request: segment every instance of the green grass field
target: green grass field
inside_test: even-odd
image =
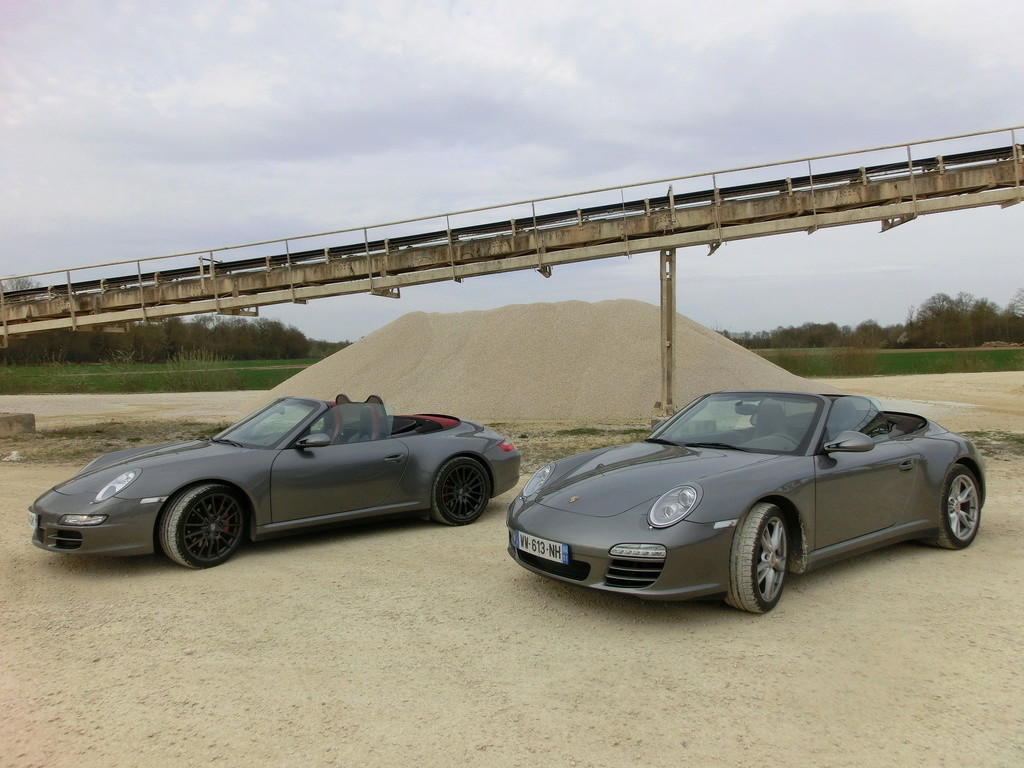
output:
[[[53,364],[33,366],[0,366],[0,394],[69,393],[119,393],[260,390],[270,389],[317,361],[313,359],[296,360],[245,361],[191,360],[157,364]]]
[[[767,360],[799,376],[825,378],[855,376],[932,374],[1024,370],[1024,348],[993,348],[984,349],[894,350],[814,349],[770,350],[757,351]]]
[[[0,394],[178,392],[244,390],[268,390],[319,360],[315,359],[265,361],[229,361],[200,358],[160,364],[54,364],[31,366],[0,366]],[[1024,370],[1024,348],[1003,349],[937,350],[853,350],[849,349],[767,350],[758,352],[766,359],[800,376],[826,378],[855,376]]]

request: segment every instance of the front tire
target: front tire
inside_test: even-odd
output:
[[[244,510],[235,493],[223,484],[207,483],[186,489],[171,499],[158,524],[159,541],[164,552],[171,560],[189,568],[206,568],[220,565],[232,556],[239,547],[244,529]]]
[[[972,471],[963,465],[957,464],[950,469],[945,480],[939,501],[940,507],[940,520],[938,534],[926,543],[946,549],[964,549],[972,543],[980,528],[981,502],[978,480]]]
[[[474,522],[485,510],[491,495],[492,486],[488,473],[478,461],[467,457],[456,457],[448,460],[439,468],[432,483],[431,502],[431,519],[447,525],[464,525]]]
[[[730,586],[726,602],[735,608],[754,613],[766,613],[775,607],[782,595],[787,569],[789,538],[785,520],[780,509],[773,504],[759,503],[753,507],[740,523],[733,540],[730,562]]]

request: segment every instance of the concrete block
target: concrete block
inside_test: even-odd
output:
[[[0,437],[9,437],[22,434],[31,434],[35,432],[35,418],[34,414],[21,413],[0,413]]]

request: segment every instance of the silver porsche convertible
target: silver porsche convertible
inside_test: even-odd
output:
[[[654,599],[722,598],[736,608],[761,614],[772,609],[780,600],[788,573],[799,573],[902,540],[916,540],[952,550],[967,547],[978,533],[986,486],[982,461],[972,442],[918,415],[883,410],[876,400],[857,396],[822,396],[799,393],[754,391],[713,393],[700,398],[658,427],[645,441],[576,455],[545,466],[530,479],[508,510],[509,553],[520,565],[543,576],[586,587]]]
[[[97,458],[69,480],[44,493],[28,510],[34,545],[55,553],[132,555],[162,551],[174,561],[194,569],[219,565],[233,555],[244,538],[259,540],[348,522],[394,516],[422,516],[448,525],[465,525],[479,518],[490,499],[518,483],[520,454],[507,439],[486,427],[450,416],[432,414],[392,415],[377,396],[358,404],[340,394],[334,403],[293,397],[277,400],[210,439],[118,451]]]

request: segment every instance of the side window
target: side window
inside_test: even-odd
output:
[[[819,407],[817,402],[806,400],[784,399],[780,401],[784,408],[786,419],[786,432],[795,439],[798,443],[802,443],[809,437],[808,433],[817,423],[816,415]]]
[[[826,425],[826,440],[834,440],[842,431],[858,431],[870,437],[877,442],[889,438],[890,423],[882,411],[879,403],[873,399],[857,396],[843,396],[835,399],[831,408]]]
[[[335,406],[326,411],[319,417],[304,431],[303,436],[307,436],[313,434],[325,434],[332,438],[332,444],[336,444],[339,442],[340,432],[337,428],[338,420],[337,407]]]

